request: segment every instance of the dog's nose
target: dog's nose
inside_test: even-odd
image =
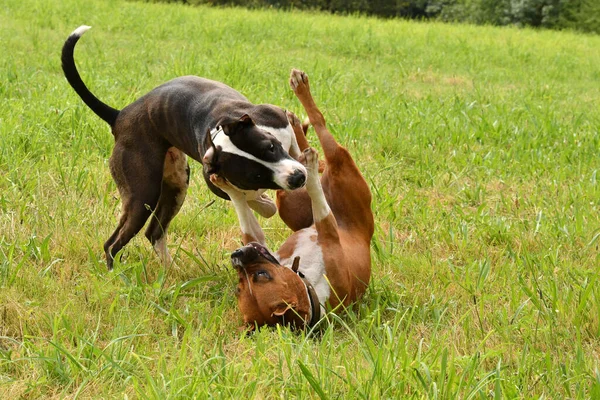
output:
[[[242,268],[243,268],[243,260],[244,252],[242,248],[239,248],[234,251],[231,255],[231,262],[233,267],[237,269]]]
[[[252,261],[256,256],[256,252],[252,248],[248,246],[243,247],[239,248],[232,252],[231,256],[231,260],[232,264],[235,268],[244,268],[245,264]]]
[[[238,248],[231,254],[231,258],[234,259],[234,258],[238,259],[242,257],[244,253],[242,249],[240,248]]]
[[[304,172],[301,170],[296,170],[287,178],[288,186],[292,189],[296,189],[301,187],[305,184],[306,180],[306,176]]]

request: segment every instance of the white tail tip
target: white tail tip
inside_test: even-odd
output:
[[[75,29],[71,34],[71,36],[76,36],[81,37],[85,32],[91,28],[91,26],[83,25]]]

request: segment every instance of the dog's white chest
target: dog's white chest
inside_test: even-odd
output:
[[[300,257],[300,263],[299,270],[313,286],[317,294],[319,301],[322,306],[326,303],[330,295],[330,287],[325,276],[326,272],[322,249],[317,242],[317,232],[314,226],[298,232],[298,239],[293,253],[290,258],[280,259],[278,252],[275,255],[282,265],[290,268],[295,257]]]

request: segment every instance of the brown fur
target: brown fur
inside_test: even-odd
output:
[[[307,76],[293,69],[291,80],[295,79],[297,86],[291,85],[304,107],[320,141],[325,158],[325,166],[321,179],[321,186],[332,213],[314,224],[318,235],[315,243],[321,246],[325,264],[326,275],[332,290],[329,303],[332,308],[342,304],[346,306],[358,300],[364,293],[369,283],[371,270],[370,241],[374,232],[374,221],[371,209],[371,191],[348,151],[337,143],[326,127],[325,120],[311,96]],[[307,291],[299,277],[289,269],[267,262],[260,262],[258,266],[252,263],[237,270],[240,277],[238,303],[246,323],[262,325],[283,322],[277,317],[285,316],[288,323],[292,319],[296,325],[298,317],[306,319]],[[297,231],[313,224],[313,217],[310,198],[305,188],[291,192],[278,192],[277,199],[280,216],[292,230]],[[294,232],[278,251],[281,259],[289,258],[293,254],[300,232]],[[273,279],[262,284],[251,284],[250,272],[258,269],[268,272]],[[297,118],[295,123],[291,121],[302,150],[309,146]],[[281,302],[287,304],[282,313]],[[248,290],[252,286],[252,293]]]

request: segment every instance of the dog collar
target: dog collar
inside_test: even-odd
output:
[[[310,306],[310,316],[308,324],[308,327],[311,328],[320,320],[321,316],[321,310],[319,300],[316,291],[312,285],[305,277],[301,272],[296,273],[301,279],[306,287],[308,295]]]

